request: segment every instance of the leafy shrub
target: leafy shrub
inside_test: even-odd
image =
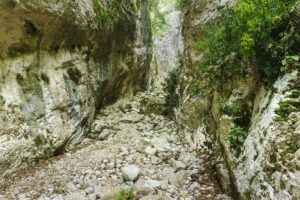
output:
[[[280,70],[282,71],[280,72],[285,72],[290,68],[291,68],[296,65],[298,65],[298,62],[300,58],[298,55],[294,55],[292,56],[286,56],[282,61],[282,66]]]
[[[157,0],[152,0],[150,4],[151,12],[151,16],[150,14],[151,20],[151,25],[152,33],[154,36],[158,36],[164,33],[167,28],[167,25],[165,17],[166,13],[161,11],[159,8],[159,4],[162,2]]]
[[[178,7],[182,9],[185,8],[188,2],[188,0],[176,0],[176,4]]]
[[[133,200],[135,198],[134,193],[132,189],[123,189],[121,190],[115,195],[114,200]]]
[[[133,8],[134,12],[138,12],[139,9],[137,0],[134,0],[133,4]]]
[[[278,104],[278,108],[274,111],[277,116],[276,120],[279,121],[286,121],[289,116],[292,112],[299,112],[300,110],[300,87],[299,89],[300,81],[300,77],[297,78],[289,83],[289,95],[288,93],[286,97],[288,99],[279,102]],[[287,58],[289,59],[290,60],[285,63],[293,62],[299,59],[297,57],[291,58],[293,57]]]
[[[196,82],[192,82],[189,86],[188,89],[188,93],[192,96],[198,96],[203,94],[204,90],[204,88],[200,86],[200,85],[199,83],[195,81]]]
[[[174,114],[174,108],[178,106],[179,102],[179,96],[176,92],[176,91],[178,84],[178,74],[177,70],[175,70],[171,72],[166,80],[166,85],[164,89],[165,92],[167,92],[167,97],[166,95],[165,99],[166,115],[173,116]]]
[[[240,105],[235,104],[222,101],[219,105],[219,109],[220,113],[231,116],[237,117],[242,115],[242,109]]]
[[[248,135],[248,134],[247,130],[244,129],[239,126],[235,125],[229,128],[229,131],[225,138],[226,140],[230,142],[230,147],[236,149],[240,148],[244,143]]]
[[[300,33],[299,18],[300,14],[298,9],[292,9],[295,4],[296,0],[239,0],[233,7],[223,10],[220,17],[209,22],[203,27],[204,37],[197,45],[198,50],[203,54],[203,58],[196,69],[197,74],[206,77],[207,83],[211,86],[220,89],[223,84],[236,76],[245,74],[250,65],[259,71],[267,80],[273,81],[279,75],[281,66],[291,60],[298,61],[298,58],[290,55],[296,55],[299,50]]]
[[[109,14],[108,10],[103,7],[100,2],[100,0],[93,0],[93,3],[94,9],[97,15],[100,19],[104,19],[104,20],[108,18],[109,18]]]
[[[287,118],[291,113],[296,111],[300,109],[300,103],[298,99],[294,100],[288,100],[279,102],[279,107],[275,110],[275,114],[278,115],[277,121],[285,121]]]
[[[55,148],[54,147],[53,140],[48,137],[41,135],[37,135],[34,139],[34,147],[33,151],[34,155],[33,161],[36,162],[37,162],[40,160],[46,159],[52,156]]]

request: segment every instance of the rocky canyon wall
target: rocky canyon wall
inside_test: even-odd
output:
[[[181,69],[179,89],[181,100],[180,105],[176,112],[176,117],[185,140],[191,145],[198,147],[209,147],[215,156],[215,162],[220,182],[225,190],[237,199],[300,199],[299,144],[300,113],[299,106],[299,84],[300,76],[297,70],[280,77],[273,85],[265,85],[258,73],[250,70],[245,76],[238,77],[228,83],[222,92],[214,91],[207,95],[191,95],[189,88],[195,79],[193,70],[202,57],[198,52],[196,46],[197,42],[203,35],[203,25],[206,21],[216,18],[222,9],[233,5],[234,1],[214,1],[192,0],[187,4],[183,25],[184,42],[185,46],[183,65]],[[236,119],[228,114],[221,111],[220,107],[224,102],[228,105],[238,105],[243,108],[244,122],[249,128],[245,141],[238,151],[232,148],[226,138],[230,129],[234,124]],[[282,120],[279,115],[287,101],[295,108],[287,112]]]
[[[151,39],[151,28],[147,0],[109,0],[105,1],[91,0],[67,0],[63,1],[51,0],[2,0],[0,4],[0,121],[0,176],[19,167],[23,163],[29,163],[61,153],[66,147],[79,143],[88,135],[93,117],[97,108],[110,103],[118,98],[146,88],[152,54]]]
[[[151,12],[153,26],[155,26],[153,32],[153,57],[152,61],[151,66],[153,70],[153,82],[157,85],[164,84],[169,75],[173,71],[177,69],[180,64],[183,51],[183,47],[182,26],[182,14],[177,2],[177,0],[164,0],[159,2],[156,9],[152,9],[152,14]],[[160,24],[155,24],[159,17],[159,13],[162,17]],[[160,31],[156,33],[154,30],[159,29]]]

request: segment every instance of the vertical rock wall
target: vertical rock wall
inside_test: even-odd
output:
[[[187,89],[194,80],[193,69],[201,59],[201,55],[196,50],[197,41],[202,37],[203,24],[208,20],[217,17],[221,10],[232,5],[235,1],[213,1],[191,0],[188,5],[185,17],[183,30],[185,47],[184,54],[184,64],[181,69],[179,90],[181,98],[181,102],[177,112],[177,120],[181,129],[181,133],[190,144],[196,147],[209,147],[215,156],[215,162],[220,182],[225,190],[237,199],[300,199],[299,154],[299,104],[294,102],[299,102],[299,73],[295,71],[279,78],[272,86],[264,86],[258,74],[250,69],[247,75],[228,82],[228,85],[224,86],[224,91],[220,92],[215,91],[206,96],[192,96]],[[239,151],[231,148],[229,143],[225,138],[234,122],[234,118],[223,113],[219,109],[220,104],[224,99],[227,103],[242,105],[248,120],[243,122],[250,125],[247,139]],[[276,112],[282,108],[283,102],[287,102],[294,107],[287,114],[286,118],[280,121]]]
[[[33,1],[23,0],[2,0],[0,4],[0,160],[0,176],[18,167],[23,163],[28,163],[59,154],[68,146],[81,142],[84,137],[88,135],[96,109],[113,101],[118,98],[146,88],[152,54],[151,41],[151,28],[147,0],[111,0],[107,1],[87,0],[67,0],[63,1],[49,0],[37,0]]]
[[[153,45],[154,53],[152,63],[151,65],[153,69],[154,73],[154,77],[153,77],[155,84],[160,84],[164,83],[170,72],[176,69],[180,64],[184,46],[183,42],[182,31],[182,13],[177,4],[176,0],[167,1],[163,0],[165,1],[160,1],[156,10],[162,14],[164,21],[160,28],[162,31],[153,35]],[[157,17],[155,13],[152,12],[152,18]]]

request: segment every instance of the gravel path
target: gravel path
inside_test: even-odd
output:
[[[223,194],[214,177],[210,155],[207,151],[192,149],[186,145],[182,145],[177,135],[175,123],[167,117],[160,115],[163,110],[163,92],[154,93],[146,92],[127,99],[122,100],[100,111],[96,118],[92,128],[91,139],[86,139],[81,145],[69,150],[63,155],[42,161],[35,165],[23,168],[0,181],[0,200],[14,199],[25,200],[29,199],[52,200],[100,200],[117,199],[115,195],[121,191],[134,191],[135,199],[152,200],[178,199],[182,200],[205,199],[231,199]]]

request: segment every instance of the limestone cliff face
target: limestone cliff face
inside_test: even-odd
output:
[[[79,143],[89,132],[91,123],[96,109],[118,98],[146,88],[147,84],[151,58],[152,55],[150,21],[148,14],[147,1],[143,0],[136,1],[130,0],[109,0],[105,1],[89,0],[66,0],[62,1],[50,0],[2,0],[0,4],[0,121],[0,176],[16,168],[25,162],[27,163],[58,154],[67,146]]]
[[[176,0],[172,0],[170,1],[161,1],[158,5],[158,11],[163,15],[165,22],[161,32],[153,35],[153,48],[154,50],[152,64],[153,71],[155,72],[153,79],[157,79],[156,81],[152,80],[158,85],[164,83],[170,72],[175,70],[178,66],[181,61],[181,56],[183,52],[183,48],[184,44],[183,45],[182,30],[182,22],[181,20],[182,14],[180,10],[176,4]],[[152,12],[152,16],[156,16]]]
[[[291,112],[284,121],[279,121],[276,112],[282,101],[299,102],[299,97],[291,95],[299,92],[299,72],[295,71],[279,78],[272,86],[265,86],[260,80],[259,74],[249,71],[248,76],[237,78],[226,85],[226,91],[220,92],[215,91],[207,96],[191,96],[187,90],[193,79],[193,69],[201,58],[195,47],[196,42],[201,36],[203,23],[218,16],[221,9],[231,5],[235,1],[212,1],[190,0],[185,17],[183,31],[185,43],[184,64],[181,69],[179,90],[181,97],[181,102],[177,112],[177,120],[180,125],[182,134],[191,145],[198,147],[206,145],[211,146],[216,159],[216,166],[221,183],[224,189],[238,199],[300,199],[299,129],[300,117],[299,107]],[[247,138],[239,152],[231,148],[225,137],[236,119],[221,112],[219,108],[220,103],[225,100],[228,104],[237,104],[243,106],[246,120],[240,123],[246,123],[249,129]]]

